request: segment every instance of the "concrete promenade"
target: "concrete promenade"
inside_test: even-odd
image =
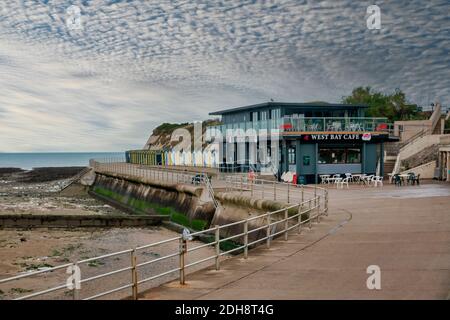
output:
[[[411,186],[397,188],[388,184],[381,188],[350,186],[349,190],[337,190],[330,187],[329,216],[324,218],[311,229],[304,228],[300,235],[293,233],[287,242],[281,239],[273,241],[270,250],[262,246],[250,251],[248,260],[238,256],[222,262],[220,271],[209,268],[188,275],[186,285],[182,286],[175,281],[150,290],[139,296],[144,299],[446,299],[450,291],[450,184],[424,184],[419,187]],[[378,265],[381,269],[381,290],[368,290],[366,286],[367,275],[366,270],[369,265]]]

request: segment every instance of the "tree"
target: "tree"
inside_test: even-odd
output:
[[[368,105],[366,115],[370,117],[385,117],[392,121],[417,119],[421,117],[417,109],[417,105],[407,103],[406,96],[400,89],[396,89],[392,94],[385,94],[375,91],[370,87],[358,87],[353,90],[351,95],[342,98],[343,103],[352,104],[364,104]]]

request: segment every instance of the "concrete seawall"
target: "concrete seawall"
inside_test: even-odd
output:
[[[209,226],[214,216],[215,208],[212,202],[204,196],[207,191],[202,187],[177,184],[172,184],[138,179],[134,177],[119,176],[97,173],[95,181],[90,190],[90,193],[102,199],[102,200],[127,212],[140,215],[165,214],[175,211],[179,218],[183,219],[180,214],[185,215],[189,222],[197,221],[197,223],[203,226]]]
[[[160,224],[163,220],[167,220],[167,217],[163,216],[119,216],[97,215],[66,215],[24,214],[10,214],[6,215],[0,215],[0,228],[32,228],[39,227],[62,228],[96,227],[135,227],[150,226]]]

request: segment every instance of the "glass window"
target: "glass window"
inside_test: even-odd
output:
[[[319,148],[319,157],[318,164],[344,164],[361,163],[361,150],[358,148]]]
[[[271,112],[271,119],[277,119],[281,117],[281,114],[280,109],[272,109]]]
[[[251,121],[255,122],[258,121],[258,112],[252,112],[251,115]]]
[[[267,111],[262,111],[261,114],[261,120],[267,120]]]
[[[289,147],[288,150],[288,161],[289,165],[293,165],[296,164],[296,156],[295,147]]]

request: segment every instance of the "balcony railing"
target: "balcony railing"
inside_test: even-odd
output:
[[[388,123],[386,118],[368,118],[346,117],[331,117],[309,118],[301,118],[285,117],[281,130],[287,132],[338,132],[342,131],[355,132],[389,132],[393,129],[392,125]]]
[[[240,122],[208,127],[214,129],[220,130],[224,136],[227,130],[232,130],[241,129],[245,131],[249,129],[261,130],[262,129],[270,130],[279,129],[280,133],[299,132],[338,132],[342,131],[355,132],[385,132],[393,136],[393,125],[388,122],[387,118],[373,118],[351,117],[304,117],[302,118],[289,116],[284,118],[264,120],[249,122]]]

